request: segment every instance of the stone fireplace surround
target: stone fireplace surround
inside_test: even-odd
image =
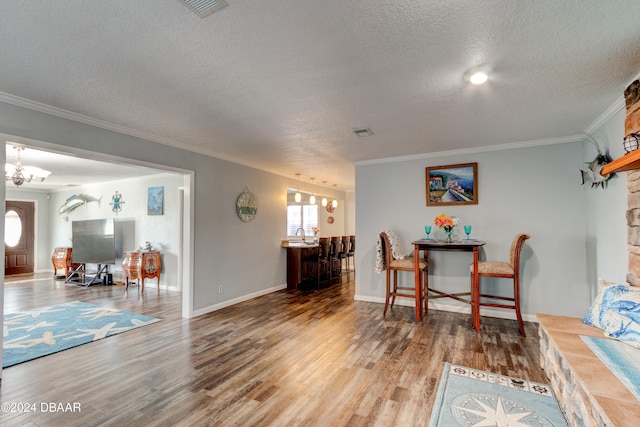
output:
[[[543,314],[537,314],[539,324],[541,365],[550,379],[551,385],[572,426],[636,427],[640,425],[640,402],[598,358],[581,339],[579,335],[603,337],[602,330],[582,323],[581,319]],[[640,150],[636,150],[609,164],[603,170],[603,174],[623,171],[627,172],[628,203],[626,217],[628,229],[628,265],[627,282],[632,286],[640,286]],[[640,133],[640,83],[637,79],[625,91],[626,114],[625,119],[625,135],[632,133]]]
[[[635,286],[640,286],[640,170],[638,169],[627,171],[628,206],[627,210],[628,242],[629,264],[627,278],[628,283]],[[640,82],[637,80],[629,86],[625,92],[626,109],[625,126],[625,135],[632,133],[640,133]]]
[[[600,360],[583,341],[580,336],[604,337],[602,330],[585,324],[578,318],[542,314],[538,314],[540,341],[540,362],[563,409],[572,427],[590,426],[619,427],[638,427],[640,423],[640,402],[615,375]]]

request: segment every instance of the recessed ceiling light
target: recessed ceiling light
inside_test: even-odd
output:
[[[365,137],[373,135],[373,133],[370,129],[366,128],[359,128],[357,129],[353,129],[353,132],[359,137]]]
[[[489,67],[484,66],[482,67],[477,67],[470,70],[466,72],[464,76],[465,80],[475,85],[479,85],[483,84],[487,82],[489,77],[493,71],[493,69]]]

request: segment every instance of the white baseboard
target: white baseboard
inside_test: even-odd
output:
[[[195,317],[212,312],[249,300],[254,298],[288,288],[286,284],[282,284],[253,293],[229,300],[210,306],[193,311],[193,317]]]
[[[437,302],[429,302],[429,308],[431,309],[452,312],[470,314],[471,312],[471,308],[469,304],[452,301],[452,304],[445,304]],[[515,310],[503,310],[481,307],[480,311],[480,315],[483,316],[507,319],[516,320]],[[374,297],[358,295],[354,295],[354,300],[359,301],[383,304],[385,303],[385,297]],[[397,298],[395,304],[401,306],[414,307],[415,303],[413,299],[401,298]],[[535,315],[525,314],[523,312],[522,316],[524,321],[528,321],[537,323],[538,321]]]

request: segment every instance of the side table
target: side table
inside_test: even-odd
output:
[[[157,278],[158,282],[158,292],[160,289],[161,260],[159,251],[132,251],[130,252],[125,252],[122,266],[125,277],[125,289],[128,289],[130,279],[131,280],[136,280],[141,289],[142,294],[144,291],[144,282],[145,278]]]

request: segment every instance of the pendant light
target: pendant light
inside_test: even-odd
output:
[[[294,197],[296,203],[300,203],[302,199],[301,193],[297,190]],[[297,176],[298,181],[299,183],[299,178],[301,174],[302,173],[296,173],[295,175]]]
[[[13,146],[17,153],[16,156],[16,164],[14,165],[7,163],[5,166],[5,180],[10,181],[18,187],[24,183],[28,183],[32,181],[37,182],[42,182],[49,176],[51,172],[43,170],[37,167],[23,165],[22,161],[25,148],[20,146]]]
[[[322,206],[325,207],[327,206],[328,202],[327,198],[325,197],[323,197],[321,203]],[[323,185],[326,185],[327,181],[323,181]]]
[[[309,199],[309,203],[312,205],[315,205],[316,203],[316,198],[314,194],[313,193],[313,188],[312,191],[311,195]],[[314,177],[310,178],[313,186],[313,182],[315,179]]]
[[[338,202],[337,199],[334,199],[332,202],[332,207],[335,208],[338,206]],[[333,184],[334,187],[338,186],[336,185],[338,184]]]

